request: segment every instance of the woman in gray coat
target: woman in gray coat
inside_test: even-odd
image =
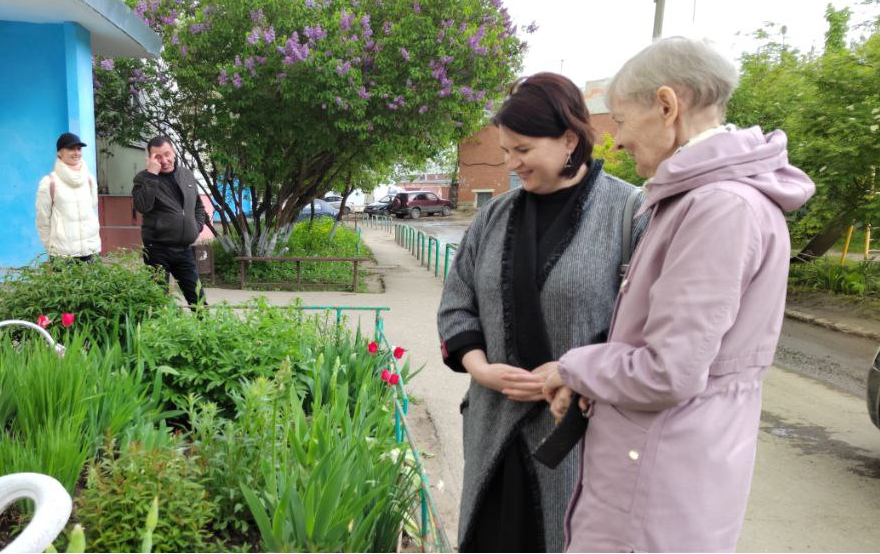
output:
[[[581,91],[568,79],[548,72],[517,81],[494,119],[508,168],[522,179],[523,188],[501,195],[481,209],[462,240],[446,284],[437,319],[444,361],[454,371],[471,373],[472,383],[462,403],[465,466],[458,541],[460,551],[562,551],[564,510],[578,477],[579,455],[575,448],[555,470],[536,464],[530,453],[553,428],[553,418],[541,394],[545,375],[533,370],[574,347],[604,341],[619,283],[624,226],[633,225],[633,244],[648,221],[624,222],[625,204],[638,196],[638,189],[603,172],[601,160],[591,159],[595,135]]]

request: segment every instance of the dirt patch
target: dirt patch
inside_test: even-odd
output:
[[[824,319],[862,328],[880,333],[880,299],[837,295],[819,291],[805,291],[795,290],[788,293],[786,308],[804,312]]]

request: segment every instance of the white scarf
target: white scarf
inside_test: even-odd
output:
[[[79,169],[73,169],[59,159],[56,159],[54,170],[55,175],[68,185],[75,188],[89,182],[89,173],[85,161],[81,159]]]

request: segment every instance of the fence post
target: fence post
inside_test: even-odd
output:
[[[246,269],[245,264],[246,264],[245,260],[240,260],[240,289],[244,289],[245,288],[246,276]]]

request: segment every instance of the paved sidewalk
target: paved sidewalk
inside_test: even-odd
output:
[[[384,272],[385,293],[244,291],[231,289],[206,288],[209,303],[224,301],[239,303],[255,296],[266,296],[271,304],[287,305],[295,298],[301,298],[305,305],[386,306],[392,309],[385,316],[385,331],[389,341],[408,349],[412,367],[425,367],[406,387],[414,402],[410,411],[410,422],[418,447],[427,452],[425,464],[443,524],[454,547],[456,541],[463,462],[461,417],[458,408],[469,382],[469,377],[450,371],[442,362],[436,325],[436,315],[442,290],[442,280],[434,278],[410,253],[395,243],[393,233],[377,229],[363,228],[362,236],[373,252],[379,268]],[[366,312],[361,316],[364,329],[372,329],[372,313]],[[349,317],[358,318],[356,312],[349,312]]]

